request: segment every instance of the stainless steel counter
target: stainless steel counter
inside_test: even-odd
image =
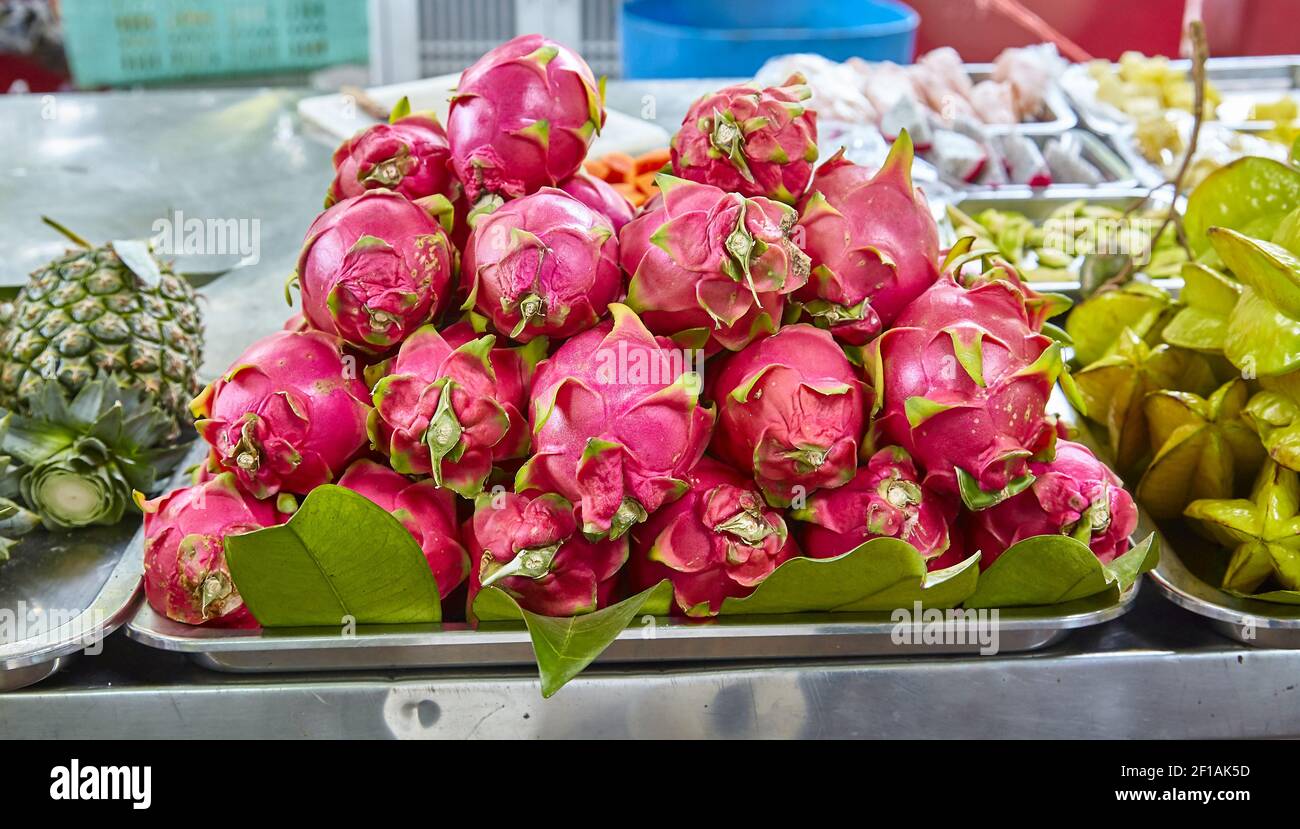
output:
[[[715,665],[595,667],[545,702],[531,670],[239,676],[206,672],[177,655],[155,651],[114,634],[99,657],[84,657],[46,683],[0,696],[0,737],[625,737],[1197,737],[1300,736],[1300,651],[1252,650],[1212,633],[1200,619],[1145,590],[1130,615],[1033,654],[978,658],[950,657]],[[303,133],[293,112],[299,92],[234,90],[125,93],[47,97],[0,96],[0,285],[18,285],[29,270],[63,250],[63,242],[38,222],[47,213],[94,240],[148,236],[153,222],[179,208],[187,217],[259,219],[261,257],[205,287],[208,340],[205,374],[218,373],[254,338],[278,327],[287,315],[282,286],[330,179],[330,145]],[[705,84],[610,84],[609,105],[634,113],[652,101],[659,121],[670,128]]]
[[[739,664],[724,667],[648,666],[593,667],[549,700],[542,700],[532,671],[430,671],[241,676],[204,671],[178,655],[150,650],[116,633],[99,657],[84,657],[59,676],[29,689],[0,695],[0,738],[509,737],[621,737],[1130,738],[1300,737],[1300,651],[1248,649],[1209,631],[1203,621],[1146,590],[1130,615],[1098,628],[1076,632],[1059,646],[1032,654],[977,658],[953,657]]]

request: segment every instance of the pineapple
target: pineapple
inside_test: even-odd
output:
[[[79,246],[33,274],[13,303],[12,319],[6,323],[0,308],[0,406],[23,415],[42,416],[33,406],[45,378],[56,379],[71,398],[93,379],[111,374],[122,387],[141,391],[147,403],[168,414],[174,427],[170,436],[175,437],[191,421],[186,406],[199,389],[196,373],[201,362],[202,328],[193,288],[181,277],[152,257],[143,243],[124,242],[95,247],[51,220],[45,220]]]

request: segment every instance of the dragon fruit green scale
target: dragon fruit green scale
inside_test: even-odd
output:
[[[808,258],[788,236],[798,216],[792,208],[762,197],[748,198],[710,186],[661,174],[658,178],[663,203],[630,222],[619,235],[622,267],[631,277],[626,303],[638,312],[650,330],[680,342],[708,340],[709,350],[739,350],[758,336],[775,333],[782,319],[786,296],[804,286],[808,273]]]
[[[333,162],[336,173],[326,198],[326,208],[340,200],[359,195],[367,190],[380,188],[393,190],[412,200],[439,194],[454,204],[461,196],[461,187],[450,168],[450,151],[445,131],[432,112],[411,112],[408,98],[403,98],[393,110],[388,123],[374,125],[358,133],[341,144],[334,153]]]
[[[671,144],[671,159],[674,175],[747,196],[761,196],[794,205],[806,190],[818,155],[816,114],[802,105],[812,94],[803,77],[795,73],[780,87],[763,88],[753,83],[734,85],[702,97],[691,106]]]
[[[521,197],[545,186],[553,187],[579,170],[591,141],[604,124],[603,91],[585,61],[571,49],[538,35],[521,35],[491,50],[463,72],[451,102],[447,124],[452,166],[464,187],[471,204]]]
[[[469,498],[478,495],[496,461],[520,456],[526,451],[528,434],[523,422],[527,388],[517,382],[498,382],[493,356],[494,337],[489,335],[469,340],[454,348],[431,324],[416,331],[404,342],[394,360],[380,368],[387,373],[375,382],[373,392],[374,409],[367,426],[372,444],[389,456],[392,467],[400,474],[431,475],[436,483]]]
[[[524,343],[538,336],[566,338],[595,325],[610,303],[620,298],[623,278],[618,263],[618,240],[609,220],[568,194],[550,187],[510,202],[479,218],[466,244],[461,270],[463,287],[468,296],[463,309],[475,309],[490,320],[498,333]]]
[[[389,190],[371,190],[332,205],[313,222],[298,261],[295,277],[301,290],[304,315],[312,327],[339,336],[350,345],[371,354],[390,350],[419,326],[442,313],[451,291],[455,253],[439,220],[450,221],[452,207],[443,196],[434,195],[413,202]]]
[[[591,538],[616,537],[686,491],[685,475],[704,453],[714,421],[713,409],[698,405],[700,380],[691,354],[675,349],[667,339],[655,338],[627,305],[610,304],[612,318],[562,344],[552,357],[539,366],[534,382],[530,418],[534,454],[516,476],[516,491],[557,492],[579,507],[585,533]]]

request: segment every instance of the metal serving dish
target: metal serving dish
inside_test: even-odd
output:
[[[955,195],[949,203],[970,215],[986,209],[992,209],[1019,212],[1037,224],[1041,224],[1057,209],[1069,203],[1082,199],[1091,204],[1123,210],[1146,198],[1154,209],[1165,209],[1169,203],[1168,190],[1152,192],[1145,187],[1090,187],[1079,185],[1055,185],[1037,190],[1021,187],[986,188],[982,190]],[[1078,278],[1067,281],[1032,281],[1032,286],[1039,290],[1071,294],[1077,297],[1083,288]],[[938,210],[941,245],[946,247],[956,241],[957,233],[945,211]],[[1181,290],[1182,278],[1155,279],[1157,285],[1174,292]]]
[[[1233,129],[1254,131],[1271,128],[1272,122],[1250,121],[1248,112],[1253,104],[1275,100],[1283,96],[1290,96],[1300,100],[1300,56],[1214,57],[1206,61],[1207,79],[1222,95],[1216,119],[1206,123],[1218,123]],[[1069,66],[1062,79],[1062,87],[1087,127],[1096,132],[1111,135],[1132,130],[1133,119],[1116,108],[1095,100],[1095,84],[1088,75],[1084,65]],[[1190,60],[1171,60],[1170,66],[1190,73]]]
[[[999,125],[986,125],[986,129],[992,134],[1020,133],[1028,135],[1059,135],[1077,126],[1078,119],[1065,92],[1058,83],[1052,82],[1048,88],[1045,99],[1046,118],[1038,121]],[[965,65],[973,83],[990,78],[993,72],[993,65],[986,63],[969,63]]]
[[[97,648],[103,639],[123,624],[134,610],[142,576],[141,533],[138,516],[112,526],[55,534],[38,530],[26,536],[12,552],[12,559],[0,568],[0,691],[25,687],[53,675],[84,650]]]
[[[1034,198],[1063,187],[1093,191],[1099,188],[1135,188],[1141,183],[1131,164],[1098,136],[1080,128],[1071,128],[1059,134],[1034,133],[1028,136],[1042,151],[1050,140],[1062,138],[1068,136],[1082,144],[1082,157],[1097,168],[1103,176],[1103,181],[1098,185],[1064,182],[1041,188],[1034,188],[1021,184],[984,185],[959,181],[943,175],[939,180],[961,194],[996,194],[1019,198]]]
[[[188,654],[197,665],[226,672],[260,672],[533,665],[534,659],[529,637],[521,625],[494,622],[476,630],[461,622],[437,625],[359,628],[355,635],[343,636],[334,631],[262,630],[225,630],[183,625],[160,616],[143,602],[125,629],[128,636],[150,647]],[[814,614],[723,618],[704,623],[646,617],[626,630],[598,659],[603,663],[861,657],[979,653],[978,641],[955,642],[959,623],[946,622],[942,644],[894,642],[895,625],[886,613],[862,614]],[[1141,585],[1135,585],[1115,604],[1098,610],[1080,602],[1078,612],[1024,608],[998,611],[998,653],[1037,650],[1061,641],[1073,629],[1101,624],[1129,611]]]
[[[1195,535],[1190,529],[1171,530],[1169,536],[1174,542],[1164,547],[1159,565],[1150,575],[1160,591],[1172,602],[1207,619],[1215,630],[1241,643],[1257,647],[1295,649],[1300,648],[1300,605],[1287,605],[1235,596],[1215,587],[1192,571],[1206,572],[1206,564],[1213,570],[1213,560],[1218,559],[1220,564],[1227,561],[1228,552]]]

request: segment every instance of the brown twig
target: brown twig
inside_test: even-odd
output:
[[[1194,87],[1193,119],[1190,137],[1175,177],[1153,186],[1144,198],[1129,206],[1124,213],[1125,218],[1147,202],[1157,191],[1172,185],[1174,192],[1167,211],[1159,227],[1150,237],[1150,242],[1142,260],[1132,259],[1115,275],[1098,287],[1097,292],[1118,288],[1130,280],[1135,272],[1149,265],[1156,242],[1171,224],[1175,227],[1176,238],[1190,259],[1194,257],[1177,211],[1177,204],[1183,193],[1186,177],[1196,152],[1205,112],[1206,84],[1206,62],[1208,58],[1208,45],[1203,22],[1198,19],[1188,22],[1189,34],[1193,47],[1191,74]]]

